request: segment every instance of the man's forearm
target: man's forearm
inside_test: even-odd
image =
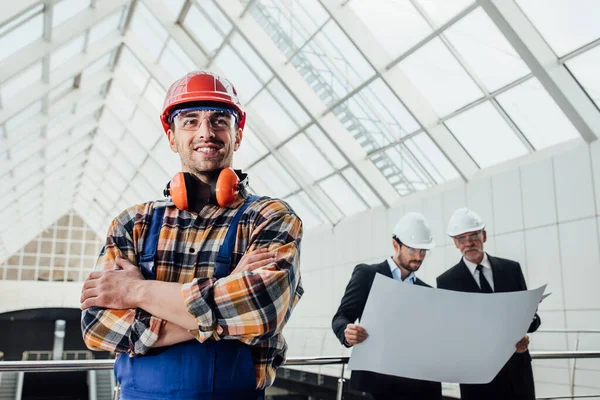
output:
[[[173,345],[179,343],[185,342],[191,340],[195,340],[195,338],[188,330],[181,327],[170,322],[166,322],[164,326],[161,329],[160,334],[158,340],[154,343],[152,347],[160,347]]]
[[[138,307],[157,317],[177,325],[183,329],[194,330],[198,329],[198,325],[192,314],[190,314],[182,296],[181,291],[182,285],[178,283],[167,282],[152,280],[148,280],[141,283],[139,293],[136,294]]]

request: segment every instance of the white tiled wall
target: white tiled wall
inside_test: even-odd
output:
[[[306,292],[285,330],[290,343],[290,356],[337,355],[350,353],[336,339],[331,329],[331,322],[355,265],[361,262],[379,263],[392,253],[391,232],[396,222],[407,211],[423,212],[430,222],[437,245],[427,258],[418,275],[433,286],[438,275],[459,261],[460,255],[444,232],[449,217],[455,208],[467,206],[478,212],[487,223],[488,240],[485,250],[492,254],[520,261],[529,287],[534,288],[546,284],[552,295],[541,304],[539,312],[543,321],[541,329],[600,329],[600,249],[599,245],[600,173],[600,143],[590,145],[581,145],[560,154],[536,161],[526,160],[501,172],[474,177],[468,184],[451,184],[445,189],[436,188],[428,195],[422,193],[405,198],[401,204],[391,209],[379,208],[346,220],[334,227],[320,227],[306,233],[302,247],[301,269]],[[534,362],[537,394],[541,396],[569,394],[573,362],[568,360],[538,360]],[[532,335],[532,350],[573,350],[578,342],[579,349],[600,349],[600,334],[575,334],[538,332]],[[576,362],[575,393],[600,393],[600,360],[580,360]],[[335,375],[338,367],[320,367],[322,373]]]

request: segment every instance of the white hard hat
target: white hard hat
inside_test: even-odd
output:
[[[452,237],[468,232],[480,231],[485,228],[485,224],[478,214],[467,208],[460,208],[455,210],[450,219],[447,229],[447,234]]]
[[[435,247],[435,243],[428,224],[425,218],[422,214],[414,212],[409,212],[402,217],[397,223],[393,231],[393,235],[403,244],[409,247],[419,249],[431,249]]]

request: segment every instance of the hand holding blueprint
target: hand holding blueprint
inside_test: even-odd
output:
[[[348,366],[353,370],[364,370],[416,379],[460,383],[487,383],[492,380],[515,351],[515,345],[525,334],[533,318],[546,286],[533,290],[517,292],[486,294],[457,292],[405,284],[377,274],[367,301],[360,324],[367,330],[369,336],[366,341],[354,347]]]

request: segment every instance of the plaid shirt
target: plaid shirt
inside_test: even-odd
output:
[[[97,262],[96,270],[113,269],[115,257],[119,254],[138,266],[153,207],[160,204],[166,207],[155,258],[156,280],[182,283],[182,295],[190,313],[197,319],[198,330],[192,332],[199,341],[228,339],[241,341],[251,346],[257,381],[257,390],[273,384],[276,369],[284,362],[287,345],[281,332],[303,292],[299,268],[299,248],[302,235],[302,222],[289,206],[280,200],[261,197],[249,206],[240,220],[232,260],[232,271],[244,254],[263,248],[276,253],[275,262],[253,271],[233,274],[218,280],[212,277],[217,254],[235,214],[244,201],[240,197],[229,209],[206,204],[199,214],[179,210],[169,199],[145,203],[130,208],[119,215],[110,225],[106,242]],[[160,337],[163,321],[141,309],[119,310],[91,307],[82,313],[82,330],[85,343],[90,349],[144,355]],[[217,335],[217,326],[224,330]]]

